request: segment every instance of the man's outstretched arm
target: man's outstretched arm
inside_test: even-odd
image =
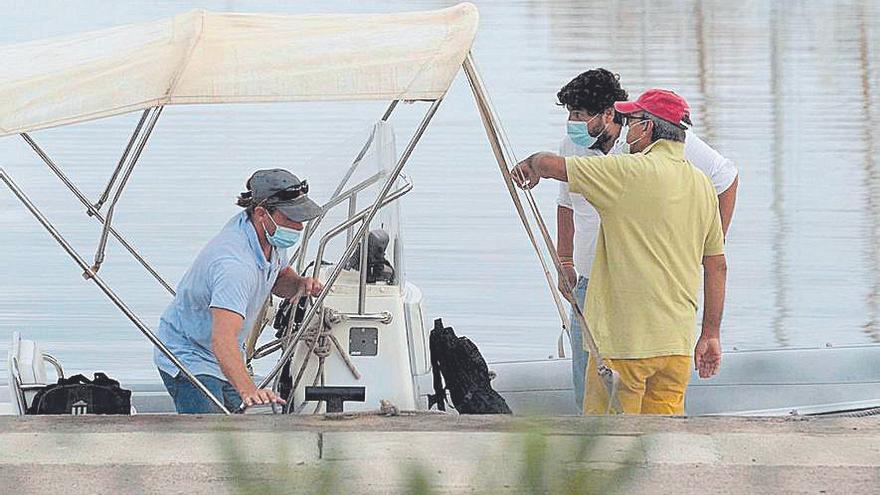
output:
[[[566,163],[564,157],[548,152],[540,152],[534,154],[517,164],[511,172],[514,181],[521,187],[528,189],[535,187],[541,178],[550,178],[565,182],[569,182],[566,169]]]

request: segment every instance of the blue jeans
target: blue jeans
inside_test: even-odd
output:
[[[201,391],[197,388],[180,372],[174,377],[160,370],[160,374],[165,386],[173,400],[178,414],[206,414],[223,412]],[[238,408],[241,402],[241,397],[229,382],[209,375],[195,375],[199,380],[214,396],[223,401],[226,408],[231,411]]]
[[[586,370],[588,359],[588,352],[584,349],[583,342],[583,338],[580,326],[573,310],[570,317],[571,325],[570,331],[571,335],[572,369],[572,382],[577,411],[583,412],[583,402],[585,391],[585,382]],[[585,308],[585,299],[588,283],[588,279],[583,276],[579,276],[574,292],[575,299],[579,303],[582,310]]]

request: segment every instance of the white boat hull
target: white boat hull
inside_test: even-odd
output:
[[[880,407],[880,344],[831,348],[736,351],[724,353],[721,373],[705,381],[693,375],[686,399],[686,415],[739,415],[762,416],[802,414],[818,414]],[[495,362],[488,365],[497,374],[492,387],[501,392],[516,415],[577,415],[571,383],[571,366],[569,358],[546,360]],[[123,385],[133,390],[132,404],[139,413],[174,413],[173,405],[162,384],[157,382],[136,382]],[[420,393],[419,408],[426,408],[430,379],[419,379]],[[0,387],[0,414],[10,414],[9,395],[6,387]]]
[[[686,415],[770,415],[817,414],[880,407],[880,344],[831,348],[736,351],[724,353],[721,372],[711,379],[701,380],[694,372],[686,397]],[[498,374],[492,386],[503,395],[516,414],[533,415],[577,414],[571,383],[571,363],[569,359],[548,360],[490,363],[490,368]]]

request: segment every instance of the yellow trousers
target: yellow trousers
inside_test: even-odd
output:
[[[620,374],[618,397],[624,414],[643,414],[682,415],[684,411],[684,395],[690,379],[693,359],[689,356],[674,355],[640,359],[605,359],[606,365]],[[608,394],[598,374],[594,356],[590,354],[585,380],[584,415],[606,414],[608,410]]]

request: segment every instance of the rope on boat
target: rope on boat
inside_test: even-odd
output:
[[[308,346],[308,350],[293,382],[290,393],[286,399],[288,403],[286,412],[290,410],[293,399],[313,354],[319,360],[316,372],[311,386],[324,385],[325,381],[325,359],[331,355],[334,347],[356,380],[360,380],[362,375],[352,361],[338,340],[331,332],[331,326],[324,317],[325,312],[320,319],[320,323],[306,330],[299,341],[293,345],[302,344]],[[299,414],[304,410],[309,402],[303,401],[294,409],[294,413]],[[318,414],[322,401],[318,401],[314,413]],[[322,308],[322,312],[327,310]]]
[[[381,416],[388,417],[402,417],[427,416],[448,415],[449,413],[443,411],[433,410],[401,410],[395,405],[389,401],[385,400],[380,400],[380,408],[375,410],[348,412],[324,413],[324,419],[334,421],[353,419],[361,417]]]
[[[337,350],[338,353],[356,380],[360,380],[362,376],[352,361],[348,353],[342,346],[336,336],[328,332],[327,335]]]

